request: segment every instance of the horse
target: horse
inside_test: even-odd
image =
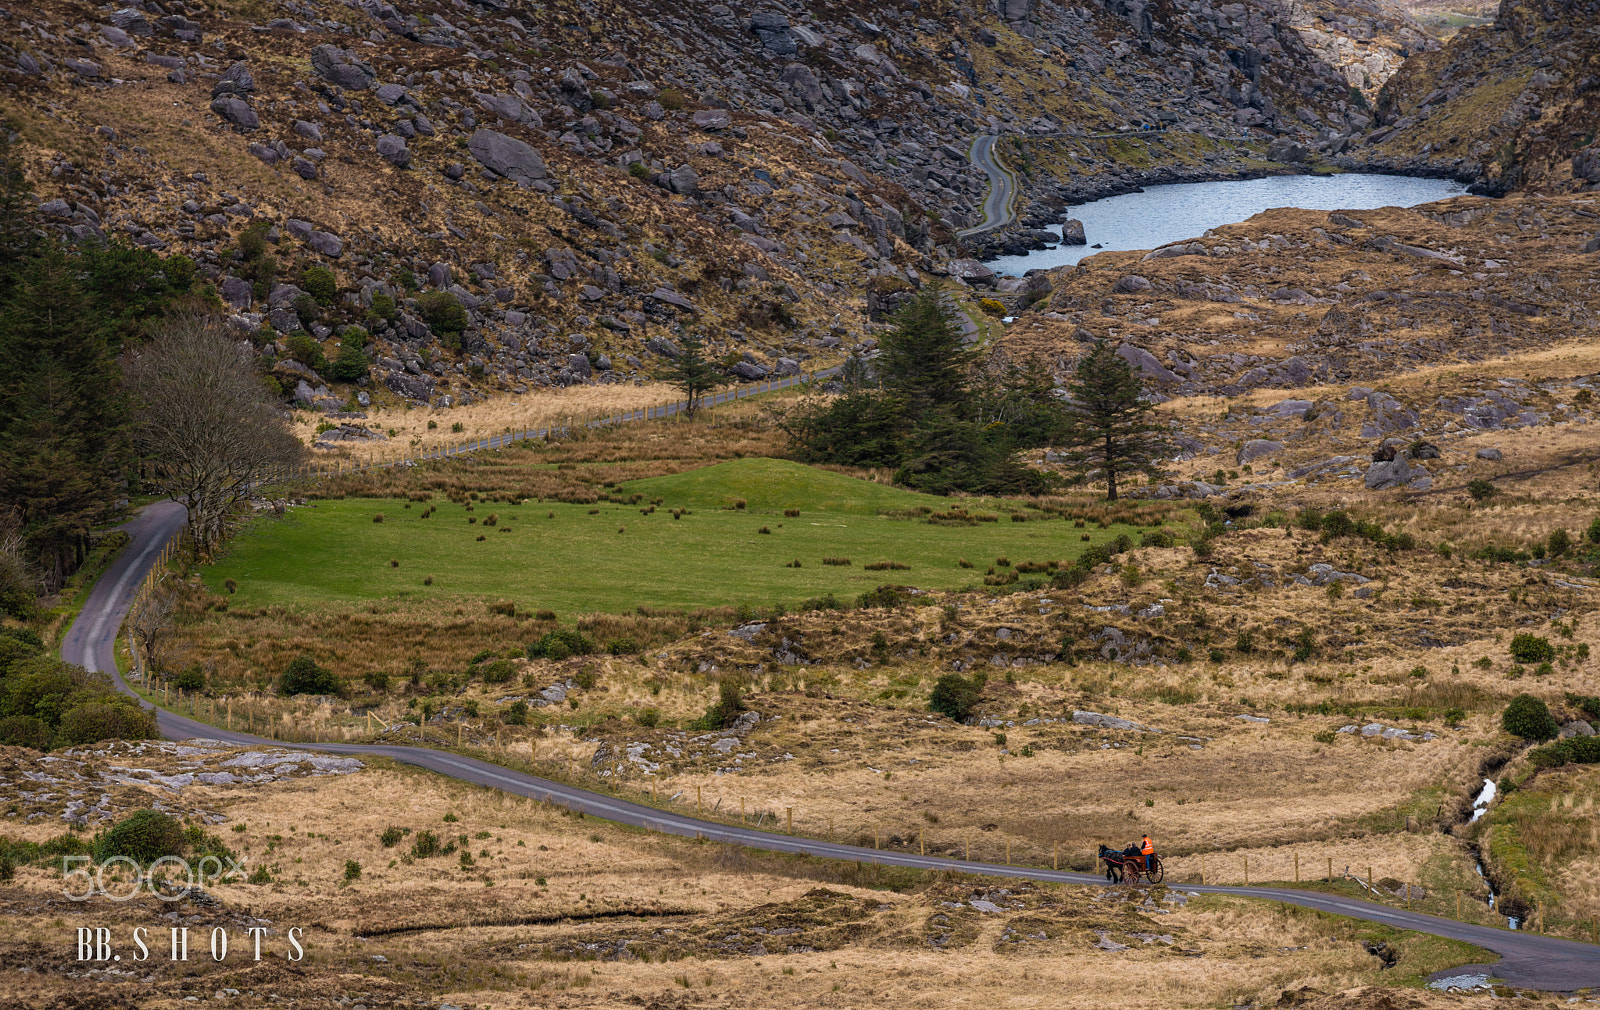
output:
[[[1098,858],[1105,863],[1105,876],[1109,883],[1123,883],[1127,857],[1123,850],[1115,849],[1099,844]]]

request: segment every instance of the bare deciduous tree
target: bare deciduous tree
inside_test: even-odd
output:
[[[128,385],[135,401],[135,444],[149,461],[151,483],[188,507],[190,528],[197,555],[215,550],[244,501],[283,479],[302,459],[304,449],[271,399],[251,363],[249,348],[214,319],[193,315],[176,318],[162,327],[150,344],[130,354],[126,364]]]
[[[131,609],[128,618],[128,627],[137,639],[148,675],[158,675],[168,669],[173,645],[171,633],[175,628],[174,615],[178,594],[170,585],[158,584],[152,591],[142,596]]]

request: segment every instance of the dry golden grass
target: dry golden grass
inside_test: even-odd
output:
[[[1408,977],[1470,958],[1470,950],[1383,932],[1343,920],[1233,899],[1208,899],[1143,908],[1123,889],[1051,888],[1001,880],[898,874],[891,890],[862,886],[873,871],[752,854],[626,830],[380,762],[352,776],[276,783],[247,789],[198,787],[250,867],[268,866],[274,883],[215,886],[220,903],[184,921],[242,928],[244,910],[274,925],[264,949],[285,948],[280,931],[299,925],[309,957],[292,969],[270,954],[264,962],[166,964],[158,958],[143,968],[137,1006],[159,1006],[228,986],[246,990],[229,1005],[258,1006],[280,999],[354,995],[378,1002],[429,997],[484,1007],[614,1006],[653,1001],[768,1005],[775,1000],[817,1006],[950,1006],[970,1003],[1183,1008],[1272,1001],[1284,989],[1330,992],[1399,981],[1359,947],[1362,937],[1378,935],[1400,944]],[[37,1005],[68,989],[116,992],[114,984],[63,977],[73,963],[48,953],[70,939],[57,873],[27,866],[0,893],[0,949],[32,971],[7,984],[11,995]],[[152,900],[119,905],[101,901],[72,906],[72,924],[109,925],[118,936],[168,910]],[[414,860],[404,854],[422,829],[471,848],[472,867],[453,855]],[[812,951],[787,952],[784,939],[752,928],[798,922]],[[596,959],[579,944],[621,941],[651,958]],[[952,912],[950,903],[982,895],[1001,903],[1003,913]],[[383,848],[377,836],[389,825],[413,831],[394,848]],[[1369,991],[1339,1006],[1364,1007],[1380,995]],[[359,879],[344,879],[348,860],[362,864]],[[948,950],[929,949],[928,937],[948,936]],[[1099,950],[1102,937],[1132,949]],[[1420,996],[1406,1006],[1434,1005]]]
[[[334,455],[360,463],[414,456],[437,447],[458,447],[468,441],[515,432],[577,426],[616,414],[662,406],[682,400],[679,391],[666,383],[618,384],[613,385],[554,387],[519,395],[504,395],[466,405],[443,408],[407,408],[390,396],[381,395],[364,422],[356,422],[388,436],[388,442],[340,443],[336,449],[318,451],[318,456]],[[309,446],[316,438],[316,426],[324,420],[314,412],[300,411],[295,413],[293,430]],[[745,405],[729,406],[720,413],[746,412]],[[463,427],[459,433],[452,429],[457,423]]]

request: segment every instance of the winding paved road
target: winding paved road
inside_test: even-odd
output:
[[[1011,204],[1017,190],[1016,181],[1010,172],[995,155],[995,148],[1001,137],[993,135],[979,135],[974,140],[969,151],[970,161],[985,172],[989,181],[989,189],[981,208],[984,216],[980,224],[957,232],[958,237],[968,237],[990,231],[1008,224],[1012,218]]]
[[[603,819],[677,835],[780,852],[925,869],[952,869],[974,874],[1083,885],[1104,885],[1101,876],[875,850],[736,827],[662,810],[532,776],[480,760],[425,748],[376,744],[290,744],[224,730],[157,709],[159,731],[168,739],[207,738],[239,745],[289,746],[324,752],[381,755],[469,783],[558,804]],[[1503,956],[1494,966],[1466,966],[1440,974],[1492,973],[1511,984],[1560,991],[1600,985],[1600,947],[1562,939],[1471,924],[1337,896],[1282,888],[1182,885],[1185,891],[1239,895],[1276,901],[1472,943]],[[95,586],[62,646],[62,659],[110,674],[119,690],[133,694],[117,672],[114,651],[116,637],[137,589],[162,547],[184,525],[185,509],[173,501],[150,505],[124,527],[133,541]]]

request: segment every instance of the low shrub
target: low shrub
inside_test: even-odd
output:
[[[746,710],[742,695],[742,684],[737,678],[725,677],[720,681],[718,700],[706,709],[704,715],[693,723],[691,728],[704,731],[714,731],[731,727],[742,712]]]
[[[824,557],[821,562],[824,566],[851,566],[851,559],[846,557]]]
[[[184,691],[199,691],[204,689],[206,680],[203,668],[196,663],[186,667],[172,679],[171,686]]]
[[[483,666],[480,671],[483,682],[487,684],[497,684],[509,682],[515,676],[516,668],[510,660],[504,659],[498,659]]]
[[[897,608],[907,603],[908,597],[899,586],[881,586],[876,589],[860,594],[857,601],[857,606],[863,609],[874,608]]]
[[[542,659],[560,660],[575,655],[590,655],[597,651],[595,643],[579,631],[567,629],[555,629],[527,647],[527,655],[529,659]]]
[[[1559,733],[1559,728],[1544,701],[1524,692],[1513,698],[1502,715],[1502,727],[1506,731],[1525,740],[1541,741],[1555,738]]]
[[[395,826],[389,826],[380,834],[379,839],[383,847],[388,848],[392,848],[400,842],[404,835],[404,831],[400,828]]]
[[[864,570],[873,571],[898,570],[909,570],[911,566],[891,560],[870,563],[864,566]]]
[[[411,854],[415,858],[429,858],[441,853],[442,847],[439,838],[433,831],[424,830],[417,833],[414,839]]]
[[[142,866],[164,856],[181,854],[189,847],[183,826],[174,817],[148,808],[136,811],[96,838],[94,844],[94,858],[98,863],[117,856],[130,858]]]
[[[42,751],[50,749],[53,733],[51,726],[43,720],[30,716],[7,716],[0,719],[0,745],[27,747]]]
[[[1548,640],[1528,632],[1523,632],[1514,636],[1510,644],[1510,655],[1516,662],[1532,664],[1551,661],[1555,658],[1555,649]]]
[[[964,721],[971,716],[980,700],[987,681],[986,674],[977,673],[970,680],[957,673],[947,673],[939,678],[930,694],[929,711],[946,716],[958,722]]]
[[[1575,736],[1535,749],[1529,753],[1529,758],[1536,767],[1557,767],[1568,764],[1591,764],[1600,763],[1600,737],[1581,737]]]
[[[159,738],[155,715],[129,699],[109,698],[102,701],[85,702],[69,709],[62,717],[55,739],[56,745],[71,746],[113,739],[134,740]]]
[[[660,718],[660,713],[658,709],[652,707],[647,708],[640,712],[636,718],[636,722],[642,727],[649,728],[654,728],[659,724]]]
[[[509,706],[502,718],[507,725],[522,726],[527,724],[530,710],[527,702],[519,698]]]
[[[635,638],[625,636],[614,639],[608,643],[606,651],[612,655],[620,656],[637,654],[642,649],[639,643]]]
[[[318,665],[310,654],[303,653],[291,661],[280,681],[279,692],[286,696],[305,694],[320,695],[339,694],[340,682],[332,671]]]
[[[360,878],[361,874],[361,866],[359,862],[353,859],[345,861],[343,877],[347,881],[353,881]]]
[[[784,509],[784,516],[787,518],[798,518],[801,514],[801,510],[795,508]]]

